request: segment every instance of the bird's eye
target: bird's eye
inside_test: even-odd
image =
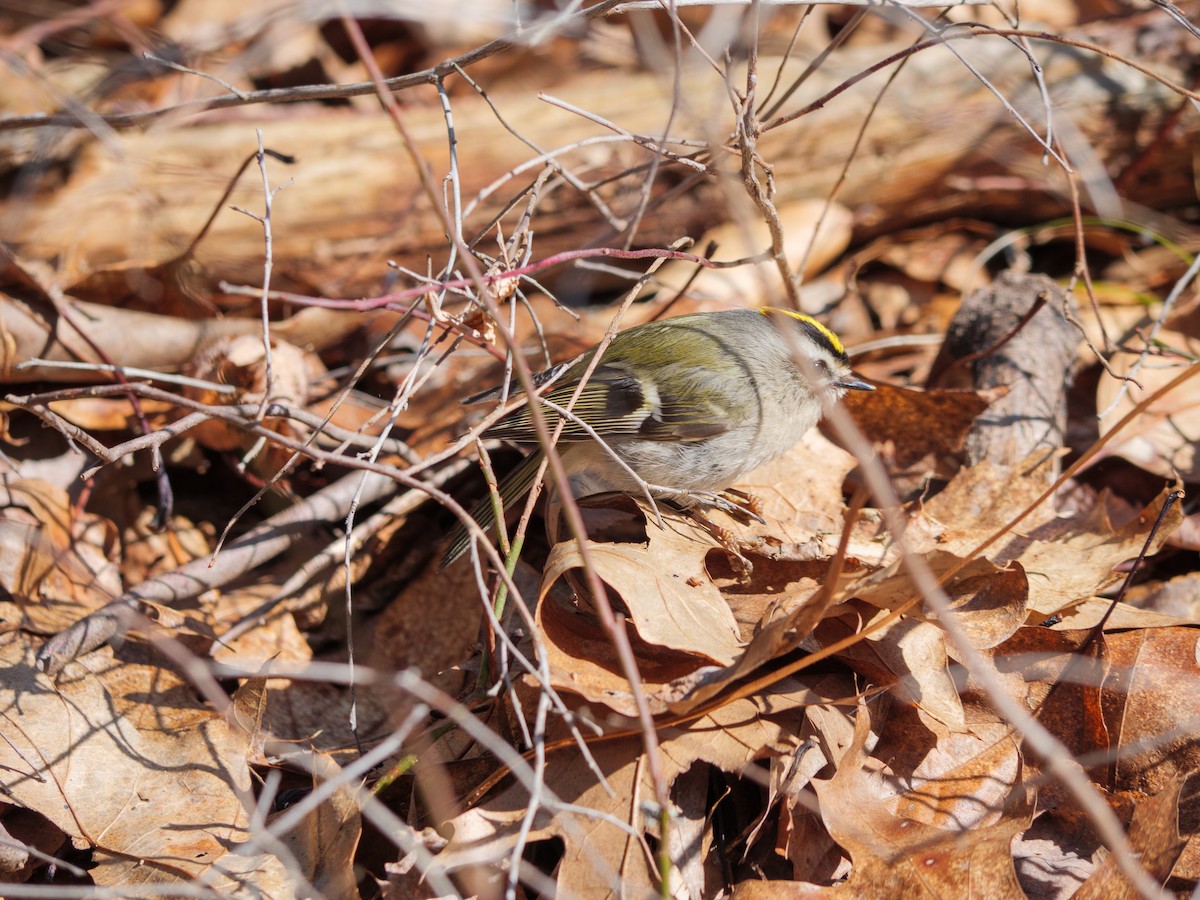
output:
[[[826,359],[817,359],[815,363],[817,367],[823,375],[830,376],[830,366]]]

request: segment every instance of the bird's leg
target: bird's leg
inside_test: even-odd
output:
[[[761,505],[759,500],[751,495],[731,488],[719,493],[711,491],[683,490],[651,484],[647,485],[655,495],[672,500],[679,508],[687,509],[694,505],[700,505],[725,512],[741,522],[747,523],[751,520],[766,524],[760,513]]]

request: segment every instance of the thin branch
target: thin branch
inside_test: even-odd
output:
[[[490,284],[535,273],[578,259],[611,258],[630,260],[657,259],[673,259],[686,261],[710,269],[728,269],[771,259],[770,254],[762,254],[729,261],[715,261],[695,254],[669,249],[624,250],[617,248],[591,248],[557,253],[542,260],[501,272],[470,277],[456,278],[419,286],[368,299],[326,298],[273,290],[270,294],[271,299],[283,300],[305,306],[362,312],[383,308],[394,308],[398,303],[425,298],[433,288],[444,290],[471,286],[477,283]],[[221,282],[220,287],[223,292],[233,295],[259,296],[259,289]]]

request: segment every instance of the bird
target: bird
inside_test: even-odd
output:
[[[753,507],[727,492],[739,478],[792,448],[846,392],[875,390],[852,372],[847,351],[835,333],[811,316],[785,309],[763,307],[688,314],[638,325],[614,336],[585,382],[584,377],[599,347],[535,375],[532,382],[546,402],[543,408],[550,431],[564,418],[558,448],[572,494],[577,498],[615,492],[667,501],[681,510],[716,508],[756,515]],[[530,490],[545,453],[537,446],[497,487],[503,507],[508,510]],[[513,410],[483,432],[482,437],[537,444],[529,403]],[[460,522],[451,533],[441,566],[449,566],[468,549],[471,534]],[[497,524],[491,496],[487,496],[469,514],[485,531]],[[500,396],[498,386],[463,399],[462,403],[478,403]],[[566,418],[553,408],[565,410],[578,389],[579,395]]]

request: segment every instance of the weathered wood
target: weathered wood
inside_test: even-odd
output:
[[[254,129],[261,126],[267,146],[300,158],[292,168],[271,163],[272,182],[294,181],[276,196],[273,223],[276,284],[337,296],[380,291],[390,258],[424,272],[431,256],[435,269],[446,256],[444,226],[424,195],[393,124],[381,114],[291,106],[215,113],[115,136],[117,152],[94,140],[76,154],[68,180],[0,204],[0,238],[28,259],[52,263],[60,285],[83,297],[140,296],[147,306],[182,287],[204,296],[222,279],[256,284],[261,277],[264,238],[258,221],[225,209],[194,261],[145,280],[140,272],[174,258],[201,226],[241,161],[256,148]],[[838,199],[859,209],[860,226],[879,220],[893,229],[931,216],[992,215],[1020,209],[1023,219],[1062,214],[1067,183],[1056,165],[1043,166],[1041,148],[944,47],[914,55],[878,107]],[[1113,174],[1146,147],[1182,99],[1155,80],[1090,52],[1035,42],[1052,98],[1057,130],[1076,162],[1096,159]],[[829,100],[821,109],[762,135],[758,151],[773,167],[777,203],[827,195],[886,76],[881,72]],[[511,135],[480,98],[455,83],[454,111],[464,202],[522,165],[466,219],[466,234],[477,231],[538,174],[537,153]],[[657,73],[592,71],[553,90],[558,96],[639,135],[660,136],[671,117],[671,80]],[[730,178],[706,176],[640,220],[637,243],[662,246],[683,234],[697,235],[748,201],[736,180],[738,159],[718,148],[716,167]],[[612,131],[536,97],[536,84],[514,94],[510,77],[494,99],[507,121],[541,149],[554,152],[588,140],[611,141]],[[583,193],[562,183],[546,190],[533,221],[536,257],[597,242],[619,243]],[[1200,122],[1185,116],[1152,165],[1139,169],[1124,187],[1127,198],[1160,208],[1190,195],[1190,159]],[[733,123],[726,88],[710,69],[691,67],[669,133],[723,148]],[[979,37],[954,43],[1039,130],[1044,130],[1040,100],[1025,56],[1001,37]],[[447,126],[429,88],[402,93],[405,121],[437,178],[448,170]],[[620,140],[579,145],[556,158],[584,182],[595,182],[650,161],[648,150]],[[787,103],[797,110],[900,47],[841,51]],[[597,191],[620,217],[628,217],[639,207],[643,173],[608,184]],[[260,173],[253,167],[243,175],[230,204],[262,211]],[[693,170],[665,162],[654,188],[659,197]],[[1128,21],[1093,27],[1086,37],[1101,43],[1132,27]],[[758,84],[770,84],[779,60],[762,59]],[[1184,40],[1179,28],[1163,25],[1163,41]],[[1108,213],[1120,214],[1119,205],[1084,196]],[[1003,189],[990,188],[996,174],[1015,177]],[[1169,77],[1175,74],[1167,62],[1156,67]]]
[[[61,317],[53,305],[44,300],[20,299],[0,292],[0,386],[40,381],[65,382],[108,380],[107,376],[83,373],[77,370],[43,366],[15,367],[33,358],[58,361],[118,364],[129,367],[175,371],[192,359],[209,343],[220,338],[261,333],[261,321],[249,318],[208,318],[192,320],[79,301],[67,297],[63,300],[75,325]],[[271,327],[273,335],[305,349],[320,350],[336,343],[364,324],[362,315],[310,307]],[[76,329],[76,325],[88,331],[86,340]]]
[[[1006,271],[987,287],[975,291],[966,298],[954,316],[929,382],[940,387],[955,387],[964,381],[977,390],[1004,388],[1008,392],[996,400],[976,420],[966,440],[966,464],[971,467],[985,460],[1000,468],[1012,468],[1040,455],[1049,461],[1064,444],[1068,393],[1082,333],[1072,321],[1076,316],[1075,301],[1047,276]],[[1057,476],[1057,464],[1038,469],[1050,480]]]

